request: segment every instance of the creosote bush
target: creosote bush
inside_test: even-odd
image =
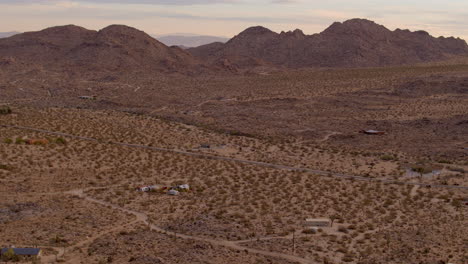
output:
[[[4,115],[11,114],[12,112],[11,108],[8,106],[0,106],[0,115]]]

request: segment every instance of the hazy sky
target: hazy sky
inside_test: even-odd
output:
[[[278,32],[301,28],[306,34],[319,33],[334,21],[342,21],[352,18],[368,18],[391,29],[406,28],[413,30],[425,30],[436,36],[457,36],[468,39],[468,0],[340,0],[207,0],[100,0],[96,1],[84,0],[0,0],[0,31],[33,31],[56,25],[75,24],[91,29],[100,29],[111,24],[124,24],[135,27],[151,34],[187,33],[204,34],[231,37],[250,26],[261,25]]]

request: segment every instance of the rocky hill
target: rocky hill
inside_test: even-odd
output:
[[[226,43],[218,42],[186,50],[178,47],[168,47],[144,32],[127,26],[113,25],[98,31],[90,30],[73,25],[54,27],[40,31],[18,34],[8,38],[0,39],[0,64],[7,65],[16,72],[22,69],[41,71],[63,72],[67,74],[80,75],[111,72],[114,76],[139,72],[151,74],[160,73],[172,73],[195,74],[206,72],[233,71],[258,67],[287,68],[326,67],[368,67],[410,64],[447,59],[455,55],[468,54],[468,46],[464,40],[453,38],[434,38],[424,31],[390,30],[369,20],[354,19],[341,23],[335,23],[319,34],[306,35],[300,30],[277,33],[263,27],[250,27]]]
[[[446,38],[442,37],[434,38],[424,31],[411,32],[399,29],[392,31],[371,21],[363,19],[352,19],[342,23],[336,22],[319,34],[306,35],[300,30],[277,33],[262,27],[250,27],[224,44],[220,43],[214,43],[187,50],[201,59],[216,63],[222,62],[241,67],[264,65],[284,66],[291,68],[314,67],[366,67],[400,65],[440,60],[448,58],[454,55],[468,54],[468,46],[464,40],[452,37]]]
[[[0,58],[7,58],[23,63],[39,65],[48,69],[53,69],[73,67],[73,69],[92,71],[110,70],[115,72],[124,71],[187,72],[198,71],[204,67],[200,61],[187,52],[177,47],[168,47],[153,38],[142,31],[126,26],[114,25],[105,28],[99,31],[88,30],[77,26],[69,25],[50,28],[37,32],[30,32],[16,35],[9,38],[0,39]]]

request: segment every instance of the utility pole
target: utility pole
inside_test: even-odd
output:
[[[294,256],[296,250],[295,239],[295,230],[293,230],[293,240],[292,238],[293,244],[293,249],[292,250]]]

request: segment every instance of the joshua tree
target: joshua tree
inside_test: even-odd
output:
[[[422,167],[417,167],[413,168],[414,169],[412,170],[418,173],[419,173],[419,177],[421,180],[425,171],[426,170]]]

